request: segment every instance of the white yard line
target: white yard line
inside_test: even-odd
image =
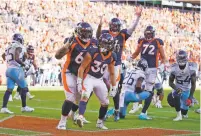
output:
[[[14,130],[28,132],[35,133],[37,134],[30,134],[29,136],[43,135],[52,135],[49,133],[45,132],[41,132],[28,130],[20,129],[8,128],[0,127],[0,128],[10,130]],[[13,135],[12,133],[11,135]],[[25,133],[24,135],[26,135]],[[30,117],[30,116],[29,115],[29,117]]]
[[[35,107],[33,108],[37,109],[52,110],[61,111],[61,109],[60,108],[56,108],[42,107]],[[170,120],[171,118],[172,117],[167,117],[163,116],[165,117],[157,116],[150,116],[156,118],[166,119]],[[87,110],[86,112],[96,113],[100,112],[97,110]],[[200,122],[200,120],[195,119],[191,119],[187,118],[189,119],[184,119],[187,120],[196,122]],[[139,115],[127,114],[127,116],[137,116]],[[153,114],[159,112],[161,111],[158,111],[154,112],[148,112]],[[11,107],[22,107],[20,106],[8,106]],[[172,113],[174,113],[173,111]]]
[[[9,115],[9,116],[4,118],[0,120],[0,123],[4,121],[14,117],[14,115]],[[1,127],[0,126],[0,128],[1,128]]]

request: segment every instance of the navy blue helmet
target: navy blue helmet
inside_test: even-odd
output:
[[[146,60],[142,58],[138,61],[136,66],[141,69],[141,70],[146,71],[147,67],[148,69],[148,64]]]
[[[113,36],[108,33],[105,33],[101,35],[98,40],[99,42],[99,46],[100,52],[104,52],[111,51],[114,49],[114,40]]]
[[[112,32],[120,32],[121,28],[121,24],[122,25],[120,20],[118,18],[115,18],[111,19],[111,20],[109,24],[109,30]]]
[[[90,24],[85,22],[82,22],[78,24],[77,28],[76,32],[77,30],[77,34],[79,38],[79,39],[85,42],[88,42],[90,39],[91,41],[91,39],[93,35],[93,30]]]
[[[176,58],[176,60],[180,67],[181,66],[185,66],[188,61],[188,57],[187,52],[183,50],[179,50],[177,53]]]
[[[32,45],[28,45],[27,49],[27,53],[30,55],[34,55],[34,47]]]
[[[77,24],[74,31],[76,35],[78,31],[78,28],[81,22],[77,23]]]
[[[144,35],[145,39],[150,40],[152,40],[155,36],[155,28],[154,30],[153,26],[147,26],[144,32]]]
[[[24,40],[23,36],[19,33],[15,33],[12,38],[13,41],[17,41],[23,45],[24,44]]]

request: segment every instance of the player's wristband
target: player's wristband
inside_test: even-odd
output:
[[[82,78],[78,77],[77,80],[77,84],[82,84]]]

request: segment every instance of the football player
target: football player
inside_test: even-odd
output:
[[[91,26],[91,25],[85,22],[82,22],[78,25],[77,30],[77,36],[75,37],[74,35],[69,38],[64,46],[57,51],[55,55],[56,59],[60,59],[64,56],[66,56],[66,61],[63,67],[62,72],[62,80],[65,92],[66,99],[63,104],[62,108],[62,112],[61,119],[57,127],[57,129],[61,129],[65,130],[66,129],[66,125],[67,117],[72,108],[73,104],[77,105],[76,104],[76,102],[80,100],[80,94],[78,93],[76,85],[77,81],[77,73],[80,66],[85,56],[93,56],[95,49],[93,44],[98,44],[93,42],[95,42],[94,39],[92,43],[92,40],[93,30]]]
[[[173,121],[178,121],[182,120],[182,116],[184,118],[188,118],[188,115],[187,115],[190,104],[191,106],[193,96],[196,86],[196,74],[197,66],[195,63],[189,62],[188,61],[188,57],[187,52],[183,50],[179,50],[176,56],[176,63],[172,64],[170,74],[169,81],[169,85],[173,90],[168,96],[167,98],[168,102],[171,107],[175,107],[177,114],[176,118],[173,119]]]
[[[155,98],[152,99],[155,99],[155,103],[154,103],[157,109],[158,108],[162,108],[162,104],[161,103],[164,97],[163,82],[165,79],[166,81],[166,73],[164,65],[160,65],[157,70],[157,75],[155,83],[154,90],[155,88],[157,92]]]
[[[28,107],[26,104],[26,94],[28,91],[27,83],[25,79],[25,76],[23,68],[24,67],[26,66],[24,62],[27,56],[25,47],[23,46],[24,44],[24,40],[22,35],[18,33],[17,33],[13,35],[13,40],[11,44],[6,48],[5,57],[5,58],[7,62],[7,68],[6,72],[7,82],[7,89],[4,95],[3,100],[3,105],[1,111],[1,113],[5,113],[12,114],[14,113],[9,110],[8,111],[7,105],[10,94],[11,95],[16,83],[21,89],[21,94],[20,92],[22,104],[21,112],[30,112],[34,111],[34,108]]]
[[[121,93],[120,100],[120,118],[125,118],[126,114],[127,106],[128,106],[130,102],[138,102],[144,100],[146,100],[151,94],[151,92],[145,90],[145,81],[146,75],[145,77],[145,72],[148,67],[148,64],[146,60],[141,58],[138,62],[136,67],[131,69],[127,71],[125,78],[123,82],[123,89]]]
[[[138,41],[138,45],[135,52],[133,54],[133,59],[134,59],[140,54],[141,54],[141,58],[143,58],[147,61],[148,65],[148,68],[146,72],[146,91],[148,91],[152,93],[145,101],[144,105],[142,109],[142,113],[140,114],[139,119],[145,120],[147,119],[151,119],[151,118],[147,116],[146,112],[150,105],[152,99],[154,86],[157,74],[157,70],[158,64],[159,55],[161,56],[162,62],[163,64],[167,65],[167,64],[164,52],[163,45],[164,44],[162,40],[159,38],[155,38],[155,29],[151,26],[147,26],[144,32],[144,38],[140,38]]]
[[[34,47],[32,45],[28,45],[27,50],[27,58],[25,62],[26,67],[25,72],[25,78],[30,75],[32,75],[36,73],[38,68],[36,64],[36,62],[34,52]],[[18,86],[17,91],[14,96],[14,97],[16,100],[20,100],[21,99],[20,96],[20,92],[21,88]],[[26,94],[29,99],[33,99],[35,96],[30,94],[30,92],[26,92],[28,93]],[[34,70],[33,68],[34,66]]]
[[[117,91],[116,88],[116,84],[114,72],[114,65],[116,58],[116,54],[112,51],[114,47],[114,39],[110,34],[106,33],[105,33],[100,36],[99,41],[98,49],[93,58],[89,55],[85,57],[78,71],[77,86],[78,89],[81,94],[81,99],[79,105],[79,116],[77,119],[77,124],[81,127],[83,127],[83,123],[82,119],[86,109],[86,105],[92,91],[94,91],[94,92],[98,98],[101,104],[101,106],[99,110],[99,116],[97,122],[96,127],[102,129],[108,129],[108,128],[104,126],[103,120],[107,111],[109,103],[108,95],[108,91],[105,83],[104,83],[102,78],[105,71],[107,67],[110,74],[111,84],[112,84],[111,93],[115,96]],[[84,71],[86,75],[84,78]]]
[[[121,61],[123,51],[125,48],[125,44],[127,39],[131,36],[135,29],[139,21],[141,15],[142,9],[142,8],[137,7],[136,10],[136,17],[129,28],[120,30],[122,25],[121,22],[119,18],[112,18],[109,24],[109,30],[102,30],[101,32],[102,22],[101,20],[97,31],[96,37],[99,38],[100,35],[104,33],[108,33],[112,35],[114,37],[115,41],[115,46],[119,47],[119,50],[116,50],[115,52],[117,56],[117,59],[115,65],[115,71],[116,83],[117,87],[120,80],[121,68],[122,59]],[[117,121],[119,120],[119,98],[120,90],[118,90],[118,91],[115,96],[114,98],[113,96],[114,105],[115,109],[114,120]]]

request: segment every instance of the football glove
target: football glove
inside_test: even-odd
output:
[[[109,95],[110,97],[114,97],[116,95],[117,91],[117,90],[116,86],[112,86],[110,90]]]
[[[192,102],[192,100],[193,99],[189,98],[185,101],[186,105],[187,106],[191,106]]]

